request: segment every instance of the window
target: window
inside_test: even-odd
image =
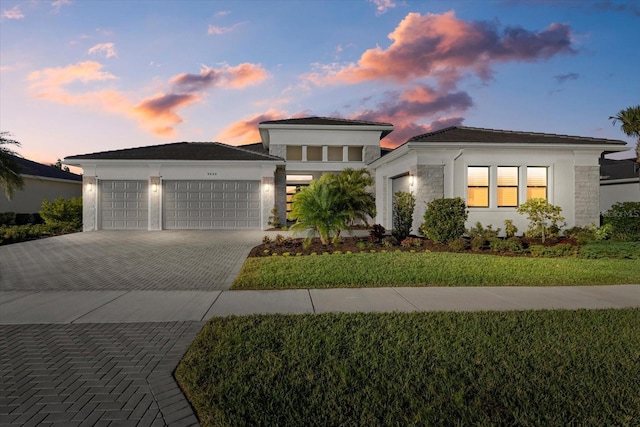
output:
[[[489,167],[477,167],[473,166],[468,168],[467,174],[468,182],[467,205],[470,207],[489,207]]]
[[[527,200],[535,198],[540,198],[547,199],[547,167],[527,167]]]
[[[518,167],[497,167],[497,207],[518,207]]]
[[[361,162],[363,159],[363,147],[350,146],[349,148],[348,146],[348,161]]]
[[[321,162],[322,160],[322,147],[320,146],[307,146],[307,161]]]
[[[286,160],[291,161],[302,161],[302,146],[287,146],[286,153]]]
[[[328,149],[328,161],[339,161],[339,162],[343,161],[343,147],[341,146],[329,146]]]

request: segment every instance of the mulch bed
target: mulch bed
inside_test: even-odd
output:
[[[448,252],[482,254],[505,256],[531,256],[527,253],[494,252],[487,248],[480,251],[473,251],[470,247],[461,251],[453,251],[449,246],[436,243],[430,240],[416,236],[410,236],[416,241],[420,241],[420,246],[404,246],[390,243],[390,236],[381,242],[373,242],[367,237],[341,237],[336,244],[323,245],[318,238],[311,239],[309,244],[304,244],[304,238],[296,238],[277,236],[267,242],[253,248],[250,252],[249,257],[264,257],[287,254],[294,257],[298,254],[307,255],[314,253],[320,255],[326,252],[331,253],[338,251],[342,253],[350,252],[355,253],[379,252],[385,250],[389,252],[401,251],[406,252]],[[577,245],[576,241],[569,239],[546,239],[544,246],[552,246],[558,244],[566,244]],[[521,238],[524,249],[533,244],[542,244],[539,239]]]

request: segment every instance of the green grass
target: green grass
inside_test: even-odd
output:
[[[310,426],[447,425],[601,425],[640,426],[640,309],[601,310],[456,313],[273,315],[215,318],[207,323],[174,373],[205,426],[248,425]]]
[[[232,289],[267,289],[404,286],[520,286],[577,285],[631,284],[640,282],[640,260],[618,259],[544,258],[512,257],[437,252],[425,253],[391,252],[387,253],[367,253],[294,257],[268,257],[247,259],[233,285]]]

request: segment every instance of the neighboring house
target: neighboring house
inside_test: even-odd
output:
[[[39,212],[43,201],[47,199],[52,201],[60,197],[68,199],[82,196],[82,176],[59,169],[55,167],[34,162],[20,157],[12,156],[20,168],[24,184],[23,189],[16,191],[12,199],[8,200],[4,192],[0,191],[0,212],[13,212],[21,214],[31,214]]]
[[[293,192],[319,176],[345,169],[368,167],[375,177],[375,192],[378,214],[374,221],[392,229],[392,195],[397,191],[412,191],[417,199],[413,232],[417,233],[427,202],[438,197],[462,197],[469,206],[469,226],[477,221],[503,228],[504,219],[512,219],[520,229],[526,229],[526,220],[516,212],[517,205],[532,197],[542,197],[562,207],[568,226],[597,223],[599,216],[599,159],[602,153],[627,150],[624,141],[460,127],[454,127],[415,137],[393,151],[380,148],[380,140],[394,130],[392,124],[317,117],[262,122],[259,126],[262,142],[236,147],[219,143],[178,143],[103,152],[67,157],[65,163],[84,168],[84,230],[109,229],[146,229],[267,228],[271,209],[276,207],[282,222]]]
[[[640,202],[640,167],[635,158],[618,160],[601,158],[600,163],[600,211],[603,212],[607,210],[614,204],[618,202]]]

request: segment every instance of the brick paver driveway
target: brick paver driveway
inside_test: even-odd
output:
[[[173,378],[172,372],[204,322],[181,321],[150,323],[112,323],[0,325],[0,425],[131,426],[197,425],[197,420]],[[159,291],[174,290],[216,291],[228,288],[251,247],[259,243],[264,233],[236,231],[163,231],[159,232],[96,232],[80,233],[0,247],[0,295],[0,307],[23,292],[131,290]]]

